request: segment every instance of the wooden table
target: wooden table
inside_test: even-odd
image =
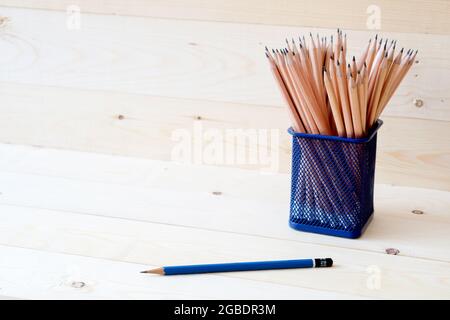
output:
[[[96,298],[145,299],[268,298],[272,299],[415,298],[450,298],[450,254],[449,215],[450,199],[449,192],[387,185],[376,185],[375,218],[361,239],[351,240],[298,232],[288,228],[289,176],[285,174],[263,174],[248,170],[176,164],[169,162],[13,145],[0,145],[0,296],[20,298],[49,298],[92,299]],[[155,266],[175,264],[297,258],[305,257],[332,257],[336,261],[333,269],[309,269],[166,277],[139,274],[141,270]],[[386,248],[394,248],[400,251],[398,255],[387,255]],[[414,214],[412,210],[422,210],[423,214]]]
[[[377,31],[366,29],[372,1],[341,0],[339,7],[326,0],[249,1],[235,0],[167,0],[163,1],[123,0],[0,0],[0,298],[89,299],[164,299],[247,298],[251,299],[450,298],[450,93],[450,23],[448,3],[439,0],[419,1],[376,1],[382,10],[382,28],[380,37],[398,40],[398,47],[419,49],[419,59],[386,109],[378,139],[374,219],[361,239],[351,240],[298,232],[288,228],[291,142],[286,130],[289,122],[281,96],[275,86],[264,53],[264,46],[284,47],[284,39],[315,32],[328,36],[341,26],[349,36],[349,53],[359,55]],[[228,168],[170,163],[173,147],[172,134],[178,129],[191,131],[198,122],[206,129],[279,129],[279,145],[277,149],[278,173],[263,173],[258,165],[237,164]],[[336,265],[330,269],[312,269],[169,277],[140,274],[141,270],[161,265],[298,258],[332,257]],[[388,248],[399,250],[398,256],[385,253]],[[257,149],[264,151],[265,143],[258,143]]]

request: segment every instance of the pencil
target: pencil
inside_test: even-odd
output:
[[[298,44],[293,40],[285,39],[286,47],[270,51],[266,47],[266,54],[272,71],[289,112],[292,126],[295,131],[309,134],[332,135],[350,138],[362,138],[367,136],[370,130],[381,114],[415,61],[417,51],[409,50],[405,55],[402,50],[395,57],[396,41],[376,36],[368,41],[359,57],[353,56],[349,64],[347,64],[348,37],[341,29],[337,29],[337,34],[331,37],[329,42],[318,34],[314,35],[310,33],[307,42],[304,36],[298,37]]]
[[[349,74],[348,85],[349,94],[350,100],[351,111],[352,117],[352,121],[354,129],[354,133],[356,138],[361,138],[363,135],[362,125],[361,122],[361,111],[360,113],[361,108],[359,102],[358,94],[355,79],[351,74]]]
[[[224,272],[249,271],[265,270],[284,269],[307,268],[312,268],[331,267],[334,261],[330,258],[317,258],[313,259],[282,260],[269,261],[249,262],[224,263],[218,264],[180,265],[182,266],[166,266],[140,272],[142,273],[148,273],[168,276],[169,275],[179,275]]]

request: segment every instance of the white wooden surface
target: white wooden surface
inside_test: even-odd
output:
[[[314,30],[329,35],[337,26],[347,28],[350,52],[360,52],[375,31],[366,29],[368,1],[341,0],[331,13],[327,1],[280,1],[120,0],[102,1],[0,0],[0,14],[11,22],[0,28],[0,299],[98,299],[149,299],[262,298],[285,299],[450,298],[450,114],[449,1],[378,1],[382,16],[381,36],[397,39],[400,46],[419,48],[419,62],[413,68],[387,110],[378,143],[374,220],[360,240],[348,240],[298,232],[288,228],[290,147],[288,134],[280,134],[279,173],[262,174],[258,165],[242,165],[231,168],[184,165],[169,163],[172,148],[171,133],[178,128],[190,129],[199,120],[205,128],[270,128],[285,132],[288,122],[280,96],[274,85],[263,54],[264,45],[283,46],[283,39]],[[142,269],[160,265],[316,257],[334,257],[335,268],[253,272],[165,278],[139,274]],[[67,29],[68,16],[65,10],[69,4],[79,5],[82,14],[80,30]],[[400,255],[386,255],[386,248],[400,249]],[[420,98],[425,104],[419,109],[412,102]],[[412,210],[422,210],[424,214],[413,214]]]
[[[366,30],[369,16],[373,14],[373,10],[370,6],[377,5],[382,19],[381,29],[391,31],[435,33],[449,34],[450,28],[448,17],[449,11],[449,3],[445,0],[379,0],[375,2],[371,0],[336,0],[332,2],[325,0],[285,0],[281,3],[277,0],[230,0],[226,1],[216,0],[168,0],[160,1],[138,0],[110,0],[106,1],[86,0],[0,0],[1,5],[16,7],[49,9],[65,11],[69,5],[77,5],[84,12],[93,13],[183,19],[266,24],[275,25],[286,25],[335,28],[337,26],[348,29]]]
[[[275,128],[284,133],[289,124],[280,95],[275,86],[263,53],[265,45],[278,47],[284,45],[284,39],[313,30],[327,35],[335,32],[334,28],[312,28],[305,26],[283,26],[267,24],[250,24],[242,16],[242,22],[227,23],[201,20],[169,19],[103,14],[90,14],[103,6],[109,14],[106,2],[90,1],[80,4],[82,12],[80,30],[72,30],[65,27],[69,16],[63,11],[41,10],[0,7],[0,15],[10,18],[10,25],[0,30],[0,113],[0,142],[33,145],[168,160],[173,144],[169,138],[176,127],[192,130],[193,121],[200,117],[205,128]],[[424,30],[406,33],[382,28],[380,36],[398,39],[399,46],[419,49],[419,63],[414,66],[386,111],[384,128],[380,131],[379,165],[377,171],[379,183],[431,188],[450,191],[450,98],[449,93],[450,71],[450,34],[427,34]],[[349,51],[360,53],[375,31],[348,29]],[[287,134],[280,134],[280,172],[289,172],[289,140]],[[134,8],[157,6],[140,1],[120,6],[120,0],[116,0],[109,5]],[[441,2],[434,1],[426,5],[432,11],[446,13]],[[34,6],[60,10],[53,1],[33,2]],[[181,11],[186,2],[178,1],[171,12]],[[413,103],[413,99],[421,99],[425,104],[419,109]],[[258,165],[241,165],[249,169],[260,170]],[[418,16],[405,14],[405,22]],[[417,11],[418,5],[414,2],[409,8]],[[16,1],[18,6],[28,4]]]
[[[377,185],[375,218],[361,240],[349,240],[297,232],[287,227],[289,188],[289,176],[284,174],[268,175],[246,170],[214,167],[183,166],[167,162],[22,146],[0,145],[0,294],[10,297],[31,298],[217,298],[450,298],[450,220],[447,213],[450,206],[449,193],[444,191]],[[331,269],[295,270],[239,273],[168,278],[154,277],[137,273],[143,268],[166,264],[260,260],[315,256],[334,257],[336,266]],[[400,249],[400,256],[387,255],[384,250],[390,247]],[[373,287],[373,277],[380,275],[379,287]],[[424,210],[424,215],[412,214],[413,209]]]

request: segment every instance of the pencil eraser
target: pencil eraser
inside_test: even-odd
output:
[[[315,261],[315,267],[331,267],[333,264],[333,260],[330,258],[316,258]]]

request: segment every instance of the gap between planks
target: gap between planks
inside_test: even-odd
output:
[[[269,282],[247,279],[230,278],[224,274],[204,275],[193,277],[154,277],[140,274],[139,271],[150,266],[140,264],[68,254],[55,253],[17,247],[0,245],[0,256],[8,257],[7,261],[0,258],[0,270],[3,277],[8,276],[6,283],[0,275],[0,291],[14,298],[43,299],[170,299],[247,299],[251,298],[262,299],[362,299],[362,296],[343,294],[293,286],[273,284]],[[196,290],[201,285],[202,291]]]
[[[408,298],[445,296],[448,292],[449,263],[429,261],[401,256],[382,255],[343,248],[333,248],[317,244],[306,244],[290,241],[266,239],[257,237],[199,230],[127,221],[104,217],[81,216],[74,214],[48,210],[9,207],[1,217],[0,232],[0,240],[2,244],[51,252],[75,254],[150,265],[164,265],[209,262],[241,261],[271,259],[285,259],[294,256],[332,256],[337,263],[331,272],[318,269],[301,270],[302,277],[298,277],[298,270],[271,272],[230,274],[229,277],[255,280],[343,293],[383,298],[403,297]],[[382,273],[384,286],[378,291],[367,287],[368,267],[375,267]]]
[[[362,238],[357,241],[297,232],[287,227],[289,204],[289,175],[262,175],[248,170],[198,166],[178,165],[165,162],[56,150],[4,145],[0,147],[1,160],[0,203],[7,205],[58,210],[68,212],[198,228],[310,243],[316,242],[327,245],[345,247],[382,253],[386,247],[398,247],[403,255],[440,261],[449,261],[446,230],[449,220],[445,212],[450,205],[448,192],[422,189],[376,185],[375,218]],[[410,212],[415,209],[425,210],[425,215],[415,215]],[[217,189],[223,194],[216,196],[211,193]],[[19,185],[16,181],[26,181]]]

